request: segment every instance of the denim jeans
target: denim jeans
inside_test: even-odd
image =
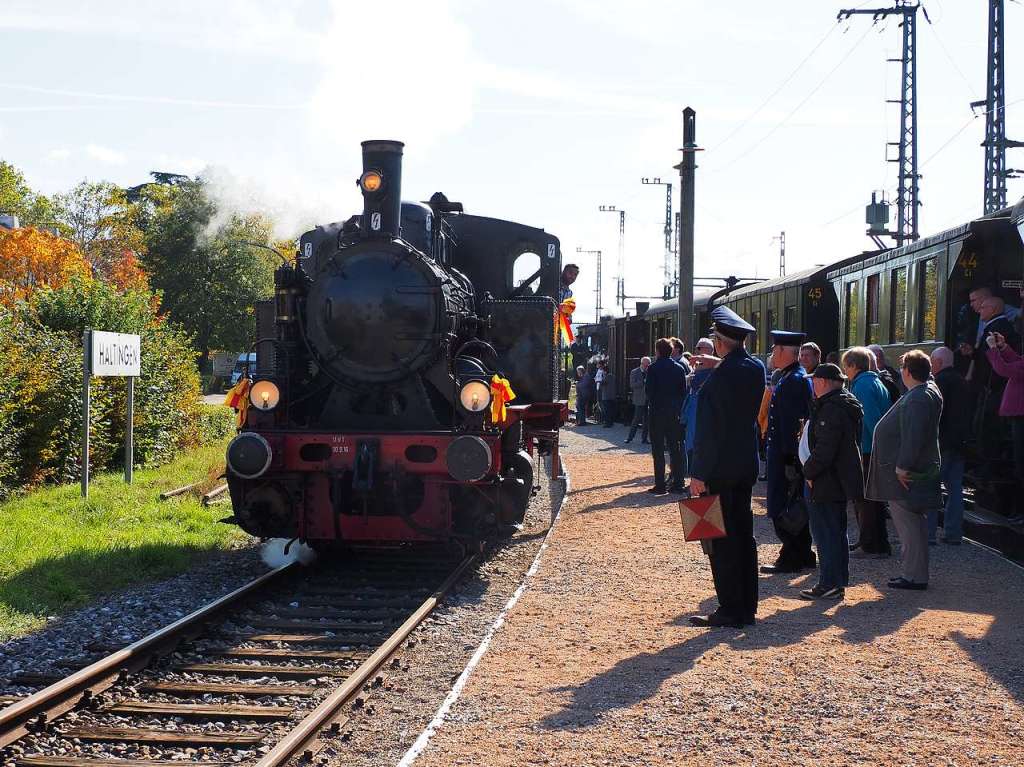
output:
[[[589,397],[577,395],[577,409],[576,420],[577,424],[584,424],[586,421],[586,414],[591,401]]]
[[[849,585],[849,542],[847,532],[847,517],[846,502],[813,502],[808,499],[809,525],[812,538],[818,552],[819,585],[828,588],[837,587],[844,588]]]
[[[962,527],[964,510],[963,493],[963,478],[965,466],[964,455],[950,451],[941,454],[941,471],[940,476],[947,493],[947,497],[944,512],[943,527],[946,541],[959,541],[962,537]],[[938,523],[938,509],[933,509],[928,512],[928,540],[932,542],[936,541],[936,534]]]

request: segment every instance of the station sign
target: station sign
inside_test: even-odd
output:
[[[125,376],[138,377],[141,372],[141,348],[139,335],[125,334],[92,330],[90,341],[90,374],[95,377],[121,377]]]

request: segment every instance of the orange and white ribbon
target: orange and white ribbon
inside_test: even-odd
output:
[[[575,299],[571,298],[567,298],[559,304],[555,328],[555,341],[558,342],[559,334],[567,345],[574,342],[574,336],[571,325],[571,319],[576,307]]]

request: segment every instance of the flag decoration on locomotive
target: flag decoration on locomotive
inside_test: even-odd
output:
[[[567,403],[559,399],[561,314],[557,301],[560,269],[559,241],[542,230],[512,222],[469,215],[439,192],[426,203],[401,202],[402,142],[365,141],[360,185],[364,211],[344,222],[319,227],[301,236],[295,262],[280,266],[275,275],[275,300],[256,305],[256,366],[239,432],[227,449],[228,480],[236,523],[255,536],[296,538],[316,544],[386,545],[404,542],[478,543],[502,527],[522,521],[532,490],[534,453],[551,454],[552,471],[558,471],[558,430],[567,417]],[[526,280],[512,280],[518,259],[526,256],[539,266]]]

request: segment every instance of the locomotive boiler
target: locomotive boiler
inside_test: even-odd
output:
[[[427,203],[401,202],[402,142],[368,141],[362,143],[363,171],[357,182],[363,197],[363,212],[343,222],[321,226],[301,236],[295,260],[276,269],[274,300],[256,305],[256,365],[240,430],[227,449],[228,480],[236,523],[255,536],[297,538],[313,544],[388,545],[410,542],[438,542],[472,546],[523,518],[533,487],[536,455],[551,455],[552,471],[558,471],[558,431],[568,412],[559,397],[558,295],[560,260],[559,240],[541,230],[512,222],[470,215],[438,192]]]

